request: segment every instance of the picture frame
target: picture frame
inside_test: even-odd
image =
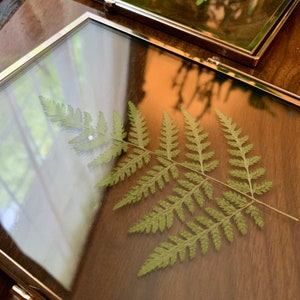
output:
[[[253,0],[239,1],[231,1],[227,2],[214,0],[203,1],[199,6],[194,0],[185,1],[177,0],[158,1],[144,0],[104,0],[104,4],[108,11],[121,13],[176,36],[179,38],[195,44],[232,60],[251,67],[255,67],[299,1],[283,0],[279,0],[258,2]]]
[[[263,115],[262,124],[265,119],[272,120],[274,111],[278,112],[278,121],[282,118],[292,125],[287,113],[295,114],[298,121],[299,100],[289,93],[267,83],[259,81],[248,75],[226,67],[216,61],[193,57],[149,37],[145,37],[130,29],[90,13],[86,13],[80,17],[0,74],[0,103],[5,131],[3,131],[0,150],[7,159],[2,160],[3,165],[0,172],[2,183],[2,195],[1,222],[5,238],[0,241],[0,268],[34,295],[42,295],[50,299],[63,299],[71,294],[82,263],[90,255],[84,250],[91,238],[92,224],[98,220],[105,191],[94,189],[94,175],[86,166],[86,156],[77,156],[67,143],[68,137],[50,124],[40,103],[40,97],[48,98],[90,112],[95,118],[98,111],[103,111],[110,119],[114,110],[126,119],[128,99],[137,104],[144,102],[146,83],[162,84],[159,89],[156,85],[150,89],[158,95],[147,102],[153,106],[151,110],[144,110],[153,116],[152,128],[157,127],[158,104],[168,102],[166,98],[172,96],[172,90],[179,87],[171,107],[177,114],[181,106],[194,107],[193,112],[201,118],[212,113],[215,103],[249,119],[260,111]],[[183,101],[181,97],[186,91],[185,84],[195,84],[195,78],[199,79],[203,90],[195,88],[195,95],[190,95]],[[152,60],[152,66],[158,73],[149,80],[145,76],[149,66],[146,62],[150,52],[157,61]],[[238,90],[243,96],[243,100],[233,95],[234,100],[228,102],[230,92]],[[161,80],[155,81],[165,68],[161,68],[163,63],[171,69]],[[97,176],[103,176],[108,170],[103,168]],[[259,138],[260,128],[255,128],[255,135]],[[215,99],[219,97],[218,91],[223,93],[219,102]],[[187,81],[179,81],[191,75]],[[163,95],[163,85],[167,86]],[[8,200],[4,201],[4,195]]]

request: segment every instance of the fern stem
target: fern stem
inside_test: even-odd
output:
[[[254,196],[246,194],[235,188],[223,182],[208,175],[204,174],[202,174],[202,175],[207,177],[208,179],[218,183],[240,194],[246,197],[256,203],[264,206],[274,211],[291,219],[297,222],[299,222],[299,219],[291,215],[276,208],[257,199]]]
[[[208,179],[226,187],[246,197],[256,203],[264,206],[274,211],[291,219],[297,222],[299,222],[299,219],[291,215],[276,208],[257,199],[254,196],[246,194],[235,188],[221,181],[206,174],[200,174],[202,175],[208,178]]]
[[[210,176],[203,172],[199,172],[199,170],[193,168],[176,161],[170,158],[167,158],[158,154],[153,151],[150,150],[143,147],[141,147],[127,141],[123,141],[134,147],[136,147],[140,149],[149,151],[150,154],[156,156],[160,156],[179,166],[194,172],[198,173],[203,176],[204,176],[209,180],[213,181],[227,188],[231,189],[240,194],[252,200],[257,203],[266,207],[284,216],[285,216],[294,221],[299,222],[298,218],[291,215],[272,206],[261,201],[257,199],[253,196],[253,191],[251,195],[244,193],[237,189],[215,178]]]
[[[277,212],[277,213],[289,218],[294,221],[299,222],[299,219],[291,215],[276,208],[261,201],[253,197],[250,197],[249,195],[239,192],[241,191],[236,191],[238,192],[245,196],[247,196],[258,204],[259,204],[268,208],[276,212]]]
[[[176,161],[174,159],[168,158],[162,155],[160,155],[155,152],[145,148],[137,145],[128,141],[121,141],[124,142],[129,146],[135,147],[145,151],[148,151],[151,155],[155,156],[159,156],[167,160],[168,160],[174,164],[194,172],[198,173],[203,176],[204,176],[209,180],[213,181],[227,188],[231,189],[240,194],[252,200],[257,203],[266,207],[294,221],[299,222],[298,218],[291,215],[272,206],[261,201],[257,199],[253,196],[253,191],[250,178],[250,187],[252,192],[251,195],[244,193],[237,189],[215,178],[210,176],[203,172],[199,172],[199,170],[193,168]],[[249,173],[248,169],[247,172]]]

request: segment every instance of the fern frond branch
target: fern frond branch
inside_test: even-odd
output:
[[[189,170],[200,174],[205,177],[209,180],[213,181],[242,195],[255,202],[268,208],[297,222],[299,222],[298,218],[291,215],[272,206],[257,199],[255,197],[245,193],[215,178],[210,176],[203,172],[198,172],[200,171],[196,169],[176,161],[169,159],[170,161],[179,166]],[[158,156],[155,152],[152,152],[152,154]]]
[[[253,196],[245,193],[215,178],[210,176],[207,174],[196,169],[179,162],[172,159],[166,158],[165,156],[157,154],[156,152],[150,150],[132,143],[126,141],[127,144],[140,149],[149,151],[150,154],[157,157],[161,157],[173,163],[173,164],[189,170],[198,173],[203,176],[207,178],[209,180],[215,182],[240,194],[255,202],[268,208],[288,218],[297,222],[299,222],[298,218],[291,215],[272,206],[257,199]]]
[[[276,212],[293,220],[297,222],[299,222],[299,220],[298,218],[291,215],[272,206],[257,199],[253,196],[245,193],[217,179],[206,174],[207,173],[200,172],[196,169],[189,166],[183,164],[179,162],[175,162],[173,163],[177,163],[177,165],[187,169],[191,171],[196,172],[204,176],[209,180],[213,181],[242,195],[253,201],[270,209]]]
[[[280,214],[293,220],[294,221],[299,222],[299,219],[291,215],[276,208],[257,199],[253,197],[243,193],[239,192],[240,193],[245,196],[248,196],[248,198],[252,199],[252,200],[258,204],[259,204],[268,208],[269,209],[270,209],[278,213],[279,214]]]
[[[79,110],[73,111],[72,107],[64,104],[59,103],[52,107],[50,104],[53,102],[41,96],[41,101],[45,108],[49,105],[50,113],[49,111],[48,115],[53,122],[59,123],[60,118],[55,118],[56,114],[62,110],[62,120],[65,117],[73,119],[77,122],[68,125],[74,129],[87,130],[85,129],[93,130],[105,138],[113,140],[125,144],[125,147],[130,146],[146,151],[151,155],[157,157],[161,157],[171,162],[174,166],[176,165],[200,174],[208,179],[233,190],[238,193],[254,201],[259,204],[264,206],[270,209],[295,221],[299,222],[299,219],[284,212],[261,201],[253,197],[253,189],[252,184],[250,184],[251,196],[219,180],[208,175],[202,171],[196,169],[178,162],[171,158],[166,156],[150,150],[144,147],[121,138],[116,138],[113,133],[109,134],[105,131],[101,132],[95,127],[91,125],[91,116],[86,113],[82,114]],[[247,173],[249,174],[249,169],[247,169]],[[55,110],[53,113],[50,109]],[[63,126],[65,125],[61,124]]]
[[[159,157],[161,157],[169,161],[173,164],[189,170],[200,174],[203,176],[205,176],[208,180],[213,181],[242,195],[253,201],[270,209],[299,223],[299,219],[287,213],[272,206],[257,199],[251,195],[245,193],[215,178],[210,176],[207,174],[196,169],[174,160],[163,155],[160,155],[156,152],[128,141],[120,139],[112,138],[116,141],[122,142],[130,146],[146,151],[152,156]]]
[[[154,206],[151,212],[145,215],[133,226],[129,230],[130,233],[144,232],[149,233],[156,233],[159,229],[162,233],[166,228],[170,229],[173,225],[173,218],[175,211],[182,222],[183,222],[185,218],[182,210],[182,217],[178,211],[185,203],[188,207],[187,199],[190,199],[196,190],[203,186],[207,179],[203,179],[202,181],[191,188],[193,189],[186,191],[185,195],[177,201],[173,201],[169,198],[167,198],[167,201],[162,201],[156,206]]]
[[[250,165],[247,156],[248,152],[253,148],[253,144],[244,144],[249,140],[247,135],[240,137],[242,130],[241,128],[237,129],[237,124],[233,123],[231,118],[227,117],[218,110],[215,111],[219,119],[220,124],[225,135],[227,142],[233,149],[228,149],[228,151],[232,156],[237,157],[235,156],[241,157],[242,163],[238,166],[245,170],[235,169],[230,171],[231,176],[235,177],[240,178],[247,181],[248,185],[248,191],[251,195],[253,197],[255,193],[255,183],[253,183],[253,179],[257,179],[264,174],[264,168],[255,169],[255,173],[250,171]],[[236,162],[232,164],[232,159],[228,161],[234,166],[236,166]],[[255,157],[256,162],[258,157]]]
[[[177,238],[175,244],[171,239],[168,243],[172,245],[172,248],[165,248],[163,245],[166,243],[161,243],[158,247],[155,248],[146,261],[139,271],[138,276],[142,276],[147,274],[154,270],[163,268],[169,266],[169,261],[174,257],[178,258],[177,254],[185,252],[185,249],[192,248],[202,237],[207,235],[212,232],[223,224],[231,219],[238,214],[242,212],[255,203],[256,201],[252,200],[252,201],[241,207],[236,209],[232,214],[224,216],[221,220],[216,222],[212,225],[205,229],[201,230],[201,232],[192,234],[187,238],[181,239]],[[156,261],[156,264],[153,268],[152,260]],[[172,265],[177,261],[173,260]],[[157,261],[160,257],[161,261]],[[180,258],[181,261],[184,260]],[[168,263],[163,263],[167,261]]]
[[[263,206],[267,207],[267,208],[272,210],[295,221],[299,223],[299,219],[293,216],[274,207],[257,199],[256,198],[237,189],[221,181],[206,174],[200,174],[204,176],[205,176],[210,180],[218,183],[219,184],[224,186],[246,197],[252,201]]]

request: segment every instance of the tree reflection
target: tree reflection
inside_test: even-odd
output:
[[[204,114],[210,111],[213,103],[213,99],[222,99],[222,101],[227,102],[231,92],[237,89],[245,91],[247,95],[249,95],[247,100],[249,105],[257,109],[268,111],[272,116],[274,114],[264,97],[265,93],[259,91],[251,86],[232,79],[220,73],[202,66],[198,66],[196,67],[194,63],[187,61],[182,61],[182,62],[173,79],[172,88],[177,89],[177,100],[174,106],[175,109],[179,109],[183,106],[188,109],[196,101],[201,102],[202,110],[197,112],[197,118],[202,118]],[[191,82],[195,82],[194,83],[191,91]],[[188,95],[184,92],[189,89]],[[192,76],[196,77],[196,79],[192,80]]]
[[[205,10],[206,12],[206,23],[209,28],[214,29],[221,29],[225,32],[227,27],[231,23],[241,19],[244,24],[244,22],[249,23],[254,12],[257,7],[262,5],[264,1],[260,1],[258,4],[258,0],[214,0],[210,0],[202,7],[206,6]]]
[[[259,42],[260,35],[270,26],[269,22],[273,22],[274,15],[281,6],[283,1],[279,0],[271,0],[267,1],[263,0],[209,0],[197,5],[197,0],[125,0],[132,4],[155,13],[161,16],[195,29],[206,35],[214,37],[243,48],[250,50]]]

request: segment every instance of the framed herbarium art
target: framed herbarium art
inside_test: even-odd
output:
[[[237,1],[233,0],[163,0],[159,1],[153,0],[95,0],[100,2],[104,2],[109,11],[118,11],[131,16],[158,28],[169,32],[181,38],[236,61],[249,66],[256,66],[259,60],[299,1],[297,0],[270,0],[266,1],[248,0]]]
[[[37,298],[64,299],[293,299],[299,298],[300,263],[298,257],[300,227],[299,186],[300,163],[299,154],[300,119],[299,100],[274,87],[198,58],[192,58],[169,47],[95,15],[85,14],[4,72],[0,74],[1,137],[0,142],[0,218],[1,224],[0,267]]]

